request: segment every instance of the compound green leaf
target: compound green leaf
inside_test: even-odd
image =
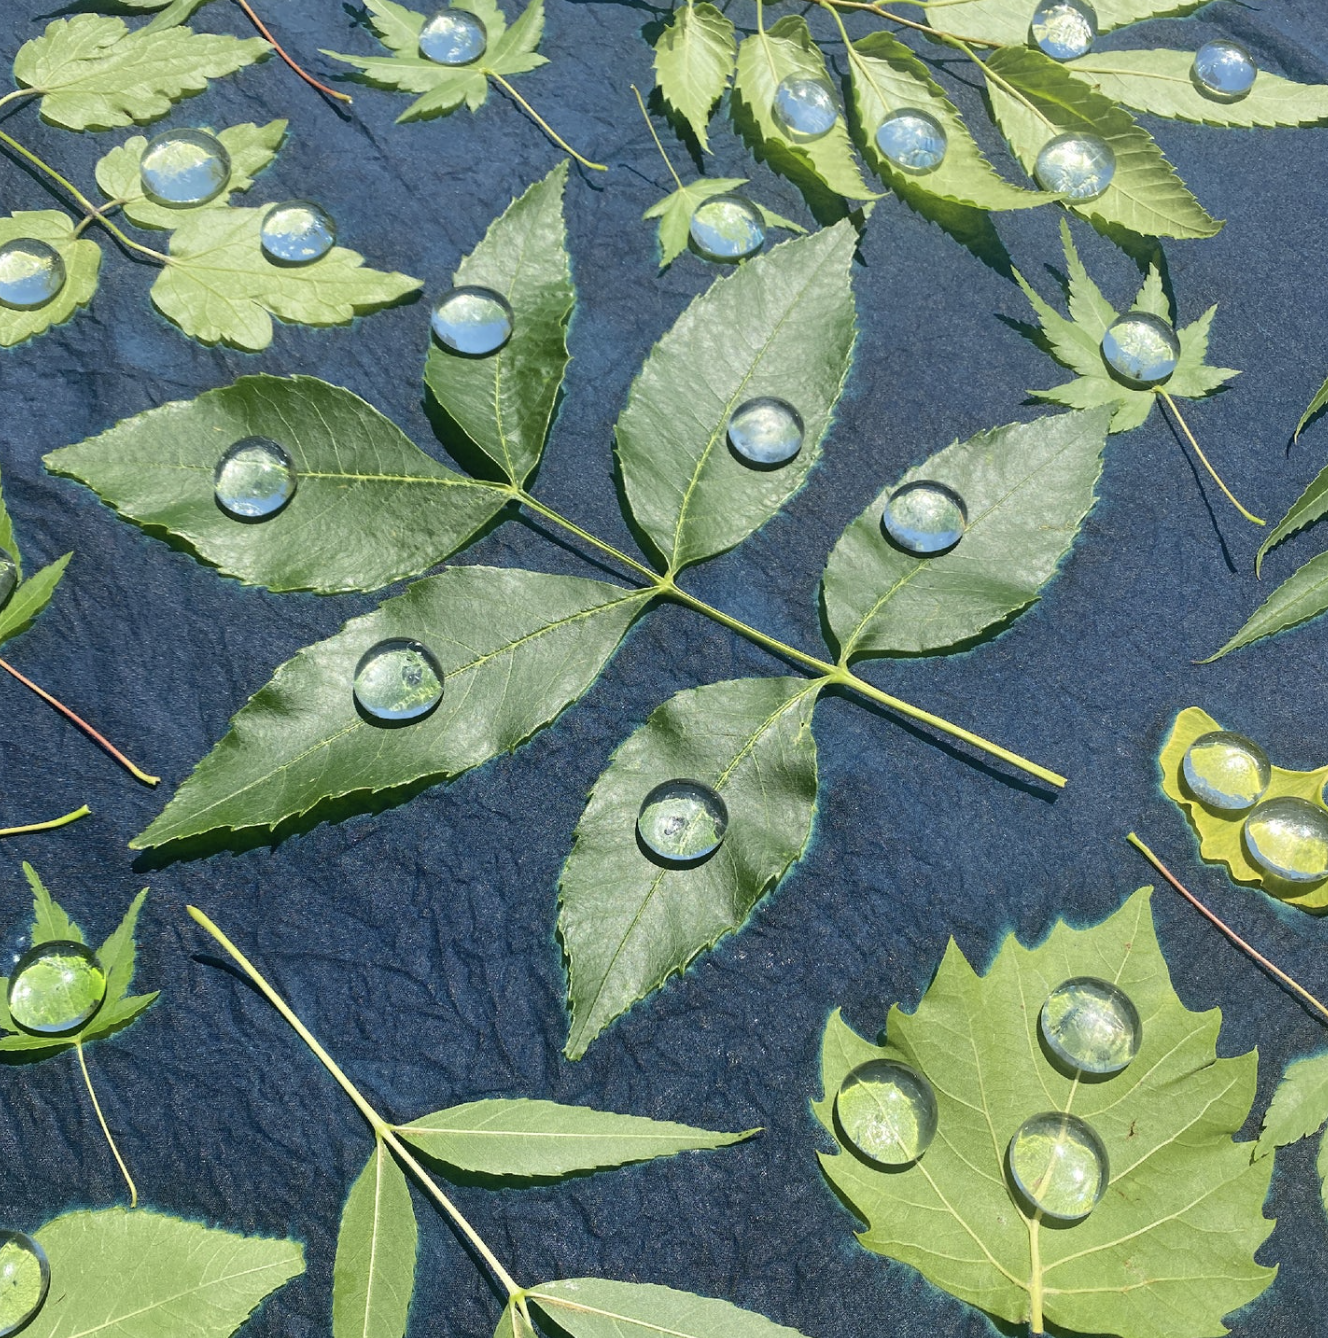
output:
[[[686,5],[676,10],[656,41],[654,66],[657,85],[666,103],[686,120],[704,151],[709,152],[708,123],[712,110],[728,86],[735,69],[735,30],[732,21],[706,0],[696,3],[689,0]]]
[[[586,579],[483,567],[456,567],[417,582],[367,615],[350,620],[339,634],[299,651],[233,718],[230,731],[184,782],[161,815],[130,845],[145,849],[216,831],[270,830],[335,798],[341,812],[365,803],[376,793],[453,777],[519,745],[590,688],[649,594]],[[419,641],[430,649],[444,674],[444,697],[433,713],[401,728],[377,726],[358,712],[351,692],[357,664],[365,652],[380,641],[397,638]]]
[[[659,218],[658,236],[661,256],[661,268],[666,267],[689,247],[691,218],[697,207],[715,196],[733,191],[747,183],[747,179],[700,178],[681,187],[647,209],[643,215],[645,219]],[[800,235],[807,231],[801,226],[774,213],[755,201],[751,201],[760,212],[767,229],[781,228]]]
[[[796,1330],[780,1325],[760,1314],[718,1299],[704,1297],[653,1284],[631,1283],[598,1278],[581,1278],[540,1284],[529,1291],[529,1298],[572,1338],[660,1338],[661,1334],[679,1338],[802,1338]]]
[[[1209,663],[1264,637],[1270,636],[1318,616],[1328,609],[1328,553],[1322,553],[1308,561],[1272,592],[1236,633],[1218,650],[1201,663]]]
[[[102,250],[95,242],[75,234],[73,221],[59,210],[17,211],[0,219],[0,246],[19,238],[32,238],[47,242],[60,254],[66,273],[65,284],[52,300],[41,306],[28,310],[0,304],[0,347],[13,347],[67,320],[90,301],[98,285]]]
[[[1322,518],[1328,511],[1328,467],[1325,467],[1311,482],[1281,520],[1275,525],[1261,545],[1256,558],[1256,575],[1260,574],[1263,559],[1270,550],[1285,539]],[[1323,397],[1328,404],[1328,393]]]
[[[431,340],[425,368],[425,381],[435,400],[464,435],[494,461],[513,484],[523,484],[538,464],[568,362],[566,330],[575,299],[566,244],[562,199],[568,172],[566,159],[512,203],[491,226],[475,250],[462,261],[454,277],[454,286],[476,285],[498,292],[507,300],[515,315],[512,337],[496,354],[478,359],[454,353]]]
[[[739,929],[762,896],[777,885],[809,840],[816,802],[816,750],[810,722],[821,683],[794,677],[726,681],[681,692],[655,710],[644,724],[619,747],[592,792],[560,880],[560,934],[568,962],[570,1026],[566,1055],[577,1059],[608,1024],[725,935]],[[690,777],[712,787],[727,804],[730,822],[721,845],[707,861],[686,867],[668,867],[649,858],[638,841],[636,823],[642,801],[654,786],[675,777]]]
[[[744,264],[695,299],[651,353],[632,387],[616,428],[616,451],[631,512],[671,571],[729,549],[771,518],[796,492],[815,463],[848,372],[856,326],[850,272],[856,234],[845,221],[808,237],[791,240]],[[728,418],[743,402],[764,395],[780,397],[797,408],[805,427],[804,446],[792,462],[774,471],[756,470],[738,462],[727,443]]]
[[[352,392],[313,378],[259,375],[133,416],[97,436],[50,454],[44,462],[51,472],[86,484],[126,519],[183,546],[225,574],[278,591],[309,590],[325,593],[375,589],[426,570],[466,545],[506,501],[496,488],[464,477],[424,454],[397,426]],[[297,489],[287,507],[260,525],[230,519],[215,502],[214,473],[219,457],[233,443],[250,436],[264,436],[284,446],[296,469]]]
[[[176,100],[205,91],[209,79],[225,76],[270,54],[269,44],[260,38],[240,39],[226,35],[198,34],[177,25],[152,32],[132,32],[121,19],[105,15],[83,14],[50,22],[42,36],[25,43],[14,60],[14,76],[19,84],[42,92],[41,109],[44,119],[73,130],[106,129],[154,120],[168,113]]]
[[[936,0],[926,6],[929,22],[936,29],[1003,44],[1023,45],[1029,41],[1031,7],[1021,0]],[[1184,15],[1201,7],[1208,0],[1095,0],[1094,5],[1100,31],[1105,32],[1143,19]]]
[[[351,1189],[341,1220],[335,1260],[333,1288],[333,1338],[404,1338],[413,1291],[417,1256],[417,1226],[408,1181],[391,1152],[378,1140],[369,1161]]]
[[[1277,1270],[1256,1264],[1254,1255],[1274,1226],[1262,1213],[1273,1162],[1250,1160],[1251,1144],[1234,1141],[1254,1100],[1257,1057],[1218,1058],[1219,1012],[1190,1013],[1174,993],[1153,926],[1147,888],[1101,924],[1077,931],[1059,922],[1043,944],[1030,950],[1008,936],[986,975],[977,975],[952,940],[932,982],[913,1014],[892,1005],[881,1046],[856,1036],[835,1011],[828,1022],[822,1053],[822,1098],[812,1108],[838,1149],[819,1158],[825,1175],[866,1226],[858,1238],[866,1249],[912,1266],[935,1285],[1004,1322],[1020,1326],[1032,1319],[1036,1294],[1046,1323],[1060,1331],[1138,1338],[1208,1338],[1225,1332],[1221,1318],[1252,1300],[1271,1283]],[[1108,1152],[1110,1183],[1104,1198],[1071,1230],[1052,1230],[1029,1215],[1007,1187],[1006,1146],[1025,1119],[1047,1110],[1070,1111],[1093,1127]],[[879,1057],[905,1063],[925,1075],[937,1095],[938,1135],[920,1160],[894,1173],[875,1168],[843,1144],[834,1114],[834,1097],[851,1068]],[[1063,1074],[1047,1060],[1038,1036],[1041,1003],[1056,985],[1082,974],[1104,977],[1128,993],[1143,1020],[1142,1045],[1130,1067],[1109,1081],[1085,1083]]]
[[[1255,1156],[1260,1157],[1270,1155],[1277,1149],[1318,1133],[1328,1119],[1328,1055],[1322,1054],[1293,1061],[1286,1069],[1263,1120]]]
[[[933,653],[961,646],[1000,625],[1034,602],[1069,550],[1095,498],[1107,428],[1107,413],[1099,409],[997,428],[943,449],[885,490],[845,531],[830,555],[821,584],[826,619],[837,641],[841,663],[863,655]],[[882,533],[882,510],[895,489],[918,478],[940,483],[959,493],[967,508],[967,528],[955,549],[921,558],[893,545]]]

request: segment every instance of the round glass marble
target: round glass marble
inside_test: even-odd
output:
[[[0,608],[4,607],[12,596],[19,582],[19,572],[17,563],[13,556],[6,550],[0,547]]]
[[[1101,137],[1085,132],[1072,132],[1057,136],[1045,144],[1037,156],[1034,175],[1044,190],[1061,194],[1076,202],[1085,202],[1099,198],[1111,184],[1116,168],[1115,154],[1110,145]]]
[[[0,305],[21,310],[38,309],[54,299],[64,287],[67,275],[64,261],[58,250],[43,240],[32,238],[17,238],[0,245]]]
[[[140,172],[143,189],[150,199],[161,205],[172,208],[194,207],[211,201],[226,189],[231,176],[231,159],[226,147],[214,134],[198,129],[177,129],[162,132],[149,141],[140,158]]]
[[[1225,813],[1238,813],[1252,808],[1263,796],[1271,781],[1271,765],[1265,752],[1258,744],[1242,735],[1227,731],[1211,731],[1198,737],[1187,749],[1182,762],[1182,776],[1189,793],[1208,808]]]
[[[1049,994],[1040,1012],[1040,1028],[1043,1039],[1054,1055],[1071,1070],[1082,1074],[1111,1075],[1123,1071],[1137,1055],[1142,1039],[1142,1024],[1134,1004],[1124,992],[1110,982],[1095,977],[1075,977],[1064,982]]]
[[[787,463],[797,456],[804,442],[804,423],[797,410],[785,401],[776,397],[757,397],[740,405],[728,420],[727,437],[730,447],[742,462],[759,467],[776,467]]]
[[[42,1308],[49,1290],[50,1272],[47,1257],[39,1244],[31,1237],[21,1232],[0,1230],[0,1338],[8,1338],[27,1326]]]
[[[279,265],[298,266],[310,264],[326,256],[334,246],[336,238],[335,224],[329,214],[318,205],[309,201],[295,200],[272,206],[264,216],[260,231],[261,246],[266,258]]]
[[[1248,50],[1239,43],[1228,39],[1218,39],[1203,44],[1196,53],[1191,72],[1193,81],[1201,93],[1215,101],[1234,102],[1243,98],[1251,91],[1258,73],[1257,67]]]
[[[379,642],[364,653],[356,667],[353,685],[354,699],[361,710],[373,720],[381,723],[396,724],[416,721],[430,713],[442,699],[444,691],[444,674],[432,652],[420,642],[404,638],[392,638]]]
[[[1008,1145],[1007,1162],[1013,1185],[1035,1210],[1058,1222],[1074,1222],[1084,1219],[1101,1199],[1110,1177],[1106,1149],[1092,1128],[1080,1118],[1055,1111],[1033,1116],[1022,1124]]]
[[[58,1036],[78,1031],[96,1014],[105,999],[107,984],[105,973],[94,953],[83,944],[72,941],[49,941],[34,946],[19,959],[9,980],[7,1001],[12,1022],[23,1031],[40,1036]]]
[[[702,202],[693,213],[689,228],[691,245],[704,258],[718,262],[737,262],[759,251],[765,241],[765,225],[759,210],[747,198],[735,193],[725,193]]]
[[[514,315],[511,307],[503,296],[487,288],[476,286],[462,286],[452,290],[439,301],[431,316],[431,325],[435,338],[449,351],[471,357],[483,357],[495,353],[507,343],[513,333]]]
[[[1314,883],[1328,877],[1328,813],[1308,800],[1295,797],[1281,797],[1259,803],[1244,821],[1242,832],[1245,849],[1251,861],[1269,875],[1289,883]]]
[[[487,31],[482,21],[475,15],[460,9],[442,9],[426,22],[421,30],[418,41],[420,52],[426,59],[445,66],[460,66],[472,63],[484,54],[487,44]]]
[[[913,1068],[892,1060],[872,1060],[851,1070],[836,1093],[834,1114],[841,1137],[868,1161],[894,1169],[917,1161],[932,1143],[938,1127],[937,1103],[932,1085]]]
[[[1115,320],[1103,336],[1101,347],[1103,356],[1110,370],[1122,381],[1136,388],[1151,387],[1167,380],[1177,367],[1181,351],[1179,340],[1172,326],[1160,317],[1142,310],[1132,310]]]
[[[694,864],[711,856],[723,841],[729,822],[727,807],[722,797],[711,786],[699,781],[679,778],[657,785],[645,796],[639,811],[636,827],[641,841],[655,858],[666,864]]]
[[[1088,54],[1098,33],[1097,15],[1092,5],[1085,0],[1042,0],[1034,10],[1030,26],[1030,35],[1033,42],[1043,53],[1058,61],[1069,61]]]
[[[268,519],[280,512],[294,496],[298,481],[294,465],[288,453],[280,444],[262,436],[250,436],[236,442],[220,457],[214,472],[214,489],[217,503],[229,516],[242,521],[259,521]]]
[[[801,77],[790,77],[783,80],[775,90],[771,114],[779,128],[794,142],[810,142],[820,139],[830,132],[838,118],[838,111],[832,91],[826,83],[817,79]]]
[[[878,149],[893,166],[909,174],[920,175],[936,170],[944,159],[948,146],[947,134],[941,123],[927,112],[905,107],[888,115],[876,130],[875,141]]]
[[[932,556],[952,550],[963,537],[967,523],[966,505],[959,494],[944,484],[925,480],[919,480],[907,484],[892,493],[882,511],[882,526],[885,533],[897,546],[914,555]]]

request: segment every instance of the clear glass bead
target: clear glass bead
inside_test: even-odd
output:
[[[913,1068],[893,1060],[871,1060],[853,1069],[843,1081],[835,1098],[835,1118],[841,1137],[866,1159],[881,1166],[895,1168],[913,1163],[925,1153],[937,1133],[938,1113],[936,1098],[931,1084]]]
[[[727,807],[722,797],[710,786],[700,781],[678,778],[656,785],[643,800],[636,824],[639,837],[651,855],[664,864],[693,864],[710,857],[724,840],[729,821]]]
[[[275,205],[266,213],[261,224],[260,237],[262,249],[267,258],[278,265],[299,266],[313,263],[328,254],[335,244],[336,236],[335,224],[329,214],[318,205],[310,201],[296,200]]]
[[[1040,1013],[1041,1034],[1048,1047],[1069,1069],[1084,1074],[1109,1075],[1118,1073],[1128,1066],[1137,1055],[1142,1039],[1142,1025],[1138,1012],[1130,998],[1113,983],[1094,977],[1076,977],[1065,981],[1049,994]]]
[[[514,327],[514,316],[511,306],[501,294],[480,286],[462,286],[452,290],[443,297],[432,313],[431,324],[434,335],[440,344],[452,352],[471,357],[484,357],[499,351],[510,340]]]
[[[1096,199],[1106,192],[1114,177],[1116,162],[1114,149],[1100,136],[1085,132],[1072,132],[1057,136],[1044,145],[1037,157],[1034,174],[1043,190],[1065,195],[1069,200],[1080,203]]]
[[[773,119],[787,137],[794,142],[810,142],[820,139],[830,132],[838,118],[838,111],[832,91],[826,83],[815,78],[791,77],[783,80],[776,89],[772,110]]]
[[[1195,84],[1205,96],[1219,102],[1235,102],[1247,96],[1253,87],[1258,73],[1257,67],[1249,51],[1239,43],[1229,39],[1217,39],[1204,44],[1197,50],[1192,68],[1192,77]]]
[[[65,262],[57,249],[46,242],[35,238],[17,238],[0,245],[0,305],[21,310],[39,309],[54,299],[63,288],[67,278]]]
[[[804,439],[804,423],[797,410],[785,401],[776,397],[757,397],[740,405],[731,416],[727,428],[727,440],[735,454],[746,464],[767,468],[783,465],[795,458],[801,449]]]
[[[719,262],[735,262],[751,256],[761,249],[765,239],[765,225],[759,210],[747,198],[735,193],[726,193],[711,198],[698,205],[692,216],[689,230],[692,246],[704,258]]]
[[[963,537],[967,523],[966,505],[958,493],[944,484],[926,480],[918,480],[905,485],[891,494],[883,509],[882,526],[887,537],[907,552],[921,556],[932,556],[952,550]]]
[[[49,1290],[50,1272],[47,1258],[41,1247],[32,1237],[18,1231],[0,1230],[0,1338],[10,1338],[28,1325],[42,1308]]]
[[[1179,340],[1172,326],[1160,317],[1146,311],[1132,310],[1114,321],[1103,336],[1101,347],[1104,358],[1112,372],[1128,385],[1138,388],[1150,387],[1164,382],[1172,375],[1179,361],[1181,350]]]
[[[905,108],[894,111],[883,120],[875,133],[875,142],[882,155],[895,167],[909,174],[923,175],[939,167],[947,152],[948,136],[942,124],[930,114],[919,109]]]
[[[395,724],[416,721],[429,714],[441,701],[444,691],[444,674],[432,652],[420,642],[404,638],[393,638],[380,641],[363,654],[356,668],[353,686],[354,698],[361,711],[377,723]]]
[[[7,1000],[12,1022],[23,1031],[40,1036],[59,1036],[78,1031],[96,1014],[105,999],[107,984],[106,975],[95,954],[83,944],[72,941],[47,941],[33,947],[20,958],[9,979]]]
[[[1075,1222],[1084,1219],[1100,1200],[1110,1179],[1107,1152],[1093,1129],[1079,1117],[1050,1111],[1025,1120],[1011,1140],[1007,1152],[1008,1168],[1016,1190],[1035,1210],[1058,1222]]]
[[[1098,21],[1094,7],[1085,0],[1042,0],[1034,10],[1030,27],[1030,35],[1035,45],[1045,54],[1058,61],[1069,61],[1088,54],[1098,33]]]
[[[1243,812],[1253,807],[1264,795],[1271,781],[1271,765],[1265,752],[1258,744],[1242,735],[1227,731],[1211,731],[1198,737],[1187,749],[1182,764],[1182,775],[1188,792],[1208,808],[1225,813]]]
[[[1289,883],[1313,883],[1328,878],[1328,813],[1308,800],[1295,797],[1281,797],[1260,802],[1245,819],[1242,832],[1246,851],[1251,861],[1269,875]]]
[[[140,162],[141,181],[146,195],[158,204],[172,208],[196,207],[213,200],[225,190],[230,181],[231,159],[226,147],[214,134],[198,129],[165,130],[153,138],[144,149]]]
[[[475,15],[463,9],[442,9],[424,24],[419,37],[419,50],[426,59],[445,66],[463,66],[478,60],[485,52],[487,44],[487,32],[484,23]]]
[[[217,503],[230,517],[244,521],[266,520],[280,512],[289,502],[295,493],[298,481],[294,465],[289,455],[281,445],[267,438],[253,435],[236,442],[222,455],[214,471],[214,487]]]

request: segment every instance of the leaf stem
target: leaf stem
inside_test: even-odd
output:
[[[649,116],[645,104],[639,91],[635,84],[631,84],[631,89],[635,96],[652,138],[656,146],[679,190],[683,190],[683,184],[664,148]]]
[[[1029,1323],[1030,1335],[1044,1335],[1043,1294],[1043,1279],[1040,1255],[1040,1234],[1041,1214],[1039,1210],[1028,1222],[1030,1253],[1030,1318]]]
[[[0,829],[0,838],[58,829],[90,814],[90,808],[85,804],[78,809],[52,820],[26,825]]]
[[[536,123],[548,136],[551,140],[582,165],[592,170],[607,171],[607,165],[592,162],[577,152],[560,136],[554,130],[523,96],[504,77],[486,66],[482,71],[503,89]]]
[[[186,911],[238,964],[272,1005],[296,1032],[344,1091],[370,1125],[376,1137],[386,1143],[422,1186],[450,1217],[513,1299],[523,1296],[522,1290],[476,1231],[395,1133],[393,1126],[379,1114],[288,1005],[251,962],[205,914],[189,904]]]
[[[1207,470],[1222,492],[1244,518],[1259,526],[1266,526],[1266,521],[1256,516],[1240,503],[1227,486],[1208,459],[1182,415],[1172,396],[1160,385],[1153,388],[1158,397],[1166,403],[1197,456]]]
[[[1184,886],[1159,858],[1134,832],[1129,832],[1126,839],[1148,860],[1167,883],[1235,944],[1265,970],[1290,989],[1328,1020],[1328,1007],[1305,989],[1289,975],[1280,969],[1243,939]]]
[[[978,56],[972,49],[967,40],[947,35],[947,40],[966,55],[981,69],[985,78],[1001,88],[1039,118],[1049,129],[1056,130],[1057,126],[1031,99],[1015,86],[992,69],[989,64]]]
[[[74,1046],[85,1083],[98,1121],[130,1192],[131,1197],[130,1208],[137,1207],[138,1196],[135,1183],[110,1131],[91,1080],[85,1057],[81,1039],[75,1039]]]
[[[0,667],[40,697],[96,742],[140,781],[151,786],[158,785],[160,777],[148,774],[138,767],[87,722],[53,696],[26,677],[5,660],[0,659]]]
[[[235,0],[249,18],[262,37],[271,45],[279,57],[305,82],[323,94],[348,105],[352,104],[352,98],[346,93],[332,89],[320,82],[306,71],[284,50],[246,0]]]
[[[0,108],[25,97],[38,96],[42,95],[42,90],[35,88],[18,88],[0,97]]]

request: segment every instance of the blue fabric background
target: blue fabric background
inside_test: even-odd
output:
[[[6,655],[167,778],[159,793],[141,788],[17,683],[0,679],[0,820],[26,822],[90,802],[96,815],[68,831],[6,843],[0,863],[0,929],[14,942],[29,912],[18,860],[29,858],[92,937],[101,938],[146,881],[138,985],[164,992],[147,1019],[89,1054],[102,1099],[149,1204],[172,1213],[306,1241],[309,1268],[251,1323],[252,1338],[327,1335],[338,1212],[371,1144],[360,1118],[281,1020],[210,957],[183,904],[199,903],[248,950],[381,1109],[399,1119],[482,1094],[527,1094],[727,1128],[766,1127],[748,1145],[529,1190],[457,1189],[463,1207],[523,1281],[596,1272],[722,1295],[822,1338],[849,1333],[985,1335],[984,1318],[861,1248],[814,1162],[818,1037],[834,1005],[870,1034],[894,1000],[913,1007],[951,935],[981,965],[1009,930],[1036,941],[1058,916],[1095,921],[1150,877],[1122,837],[1135,826],[1231,921],[1313,990],[1328,991],[1327,924],[1274,905],[1201,863],[1180,815],[1158,791],[1154,755],[1176,710],[1199,703],[1292,768],[1322,764],[1328,625],[1313,625],[1199,668],[1275,584],[1324,545],[1323,531],[1297,537],[1251,576],[1258,535],[1215,493],[1161,417],[1109,444],[1100,501],[1047,597],[997,639],[961,656],[868,666],[875,682],[1069,774],[1055,799],[853,700],[829,698],[817,710],[822,802],[808,855],[747,928],[618,1024],[576,1065],[562,1059],[564,975],[554,932],[557,875],[586,793],[619,740],[679,688],[783,667],[695,614],[667,607],[641,622],[587,698],[520,752],[398,808],[251,851],[153,868],[125,849],[276,665],[375,600],[272,595],[240,587],[112,517],[88,491],[44,475],[39,458],[135,412],[260,371],[314,374],[355,389],[435,451],[420,400],[429,300],[507,201],[558,161],[558,151],[500,94],[477,115],[395,127],[402,98],[365,88],[344,115],[272,60],[177,108],[178,125],[290,117],[290,139],[252,199],[320,198],[371,263],[423,277],[425,297],[337,331],[283,327],[261,357],[195,345],[157,315],[146,297],[154,271],[106,244],[102,284],[91,307],[62,329],[0,356],[0,436],[6,493],[31,567],[72,548],[76,556],[52,607]],[[829,546],[880,486],[951,439],[1035,413],[1024,390],[1064,380],[1060,369],[1000,319],[1028,317],[1015,285],[895,198],[885,198],[867,227],[855,280],[863,334],[825,460],[801,495],[756,537],[688,578],[703,596],[801,646],[817,646],[816,581]],[[1246,370],[1228,393],[1186,409],[1194,430],[1245,502],[1276,519],[1323,462],[1328,425],[1289,447],[1291,426],[1328,367],[1322,283],[1328,130],[1228,131],[1156,122],[1163,149],[1226,228],[1216,239],[1166,246],[1183,322],[1219,301],[1211,360]],[[669,184],[628,89],[651,84],[650,4],[550,0],[544,68],[519,83],[548,119],[610,173],[572,173],[567,212],[580,303],[570,337],[574,360],[538,488],[550,502],[622,544],[630,542],[611,481],[611,427],[643,356],[715,272],[689,255],[657,277],[652,229],[639,215]],[[123,1192],[70,1058],[0,1071],[0,1217],[30,1228],[69,1206],[117,1201]],[[1222,1007],[1224,1054],[1260,1047],[1260,1112],[1287,1060],[1323,1046],[1322,1026],[1164,889],[1156,916],[1180,995],[1191,1008]],[[1327,1229],[1308,1143],[1282,1154],[1267,1209],[1280,1223],[1260,1257],[1283,1265],[1277,1284],[1233,1324],[1237,1333],[1321,1333]],[[1220,32],[1239,36],[1264,66],[1302,80],[1328,81],[1328,35],[1320,0],[1287,0],[1260,10],[1232,3],[1114,35],[1106,45],[1193,45]],[[499,1312],[492,1294],[443,1221],[420,1197],[421,1251],[412,1333],[486,1335]],[[266,6],[280,38],[322,72],[318,48],[373,50],[351,4],[291,0]],[[89,188],[96,158],[126,134],[77,135],[41,124],[31,108],[6,112],[4,126]],[[998,216],[994,225],[1015,263],[1052,292],[1058,212]],[[510,522],[461,559],[587,574],[583,560]],[[755,166],[720,116],[710,174],[753,177],[759,199],[810,224],[795,188]],[[1082,224],[1075,227],[1091,269],[1122,306],[1139,283],[1134,263]],[[51,207],[47,185],[11,158],[0,159],[0,209]],[[48,18],[51,0],[8,0],[0,45],[5,62]],[[967,71],[954,66],[972,123],[1006,172],[1018,171],[991,132]],[[239,10],[216,2],[197,16],[200,29],[246,33]]]

